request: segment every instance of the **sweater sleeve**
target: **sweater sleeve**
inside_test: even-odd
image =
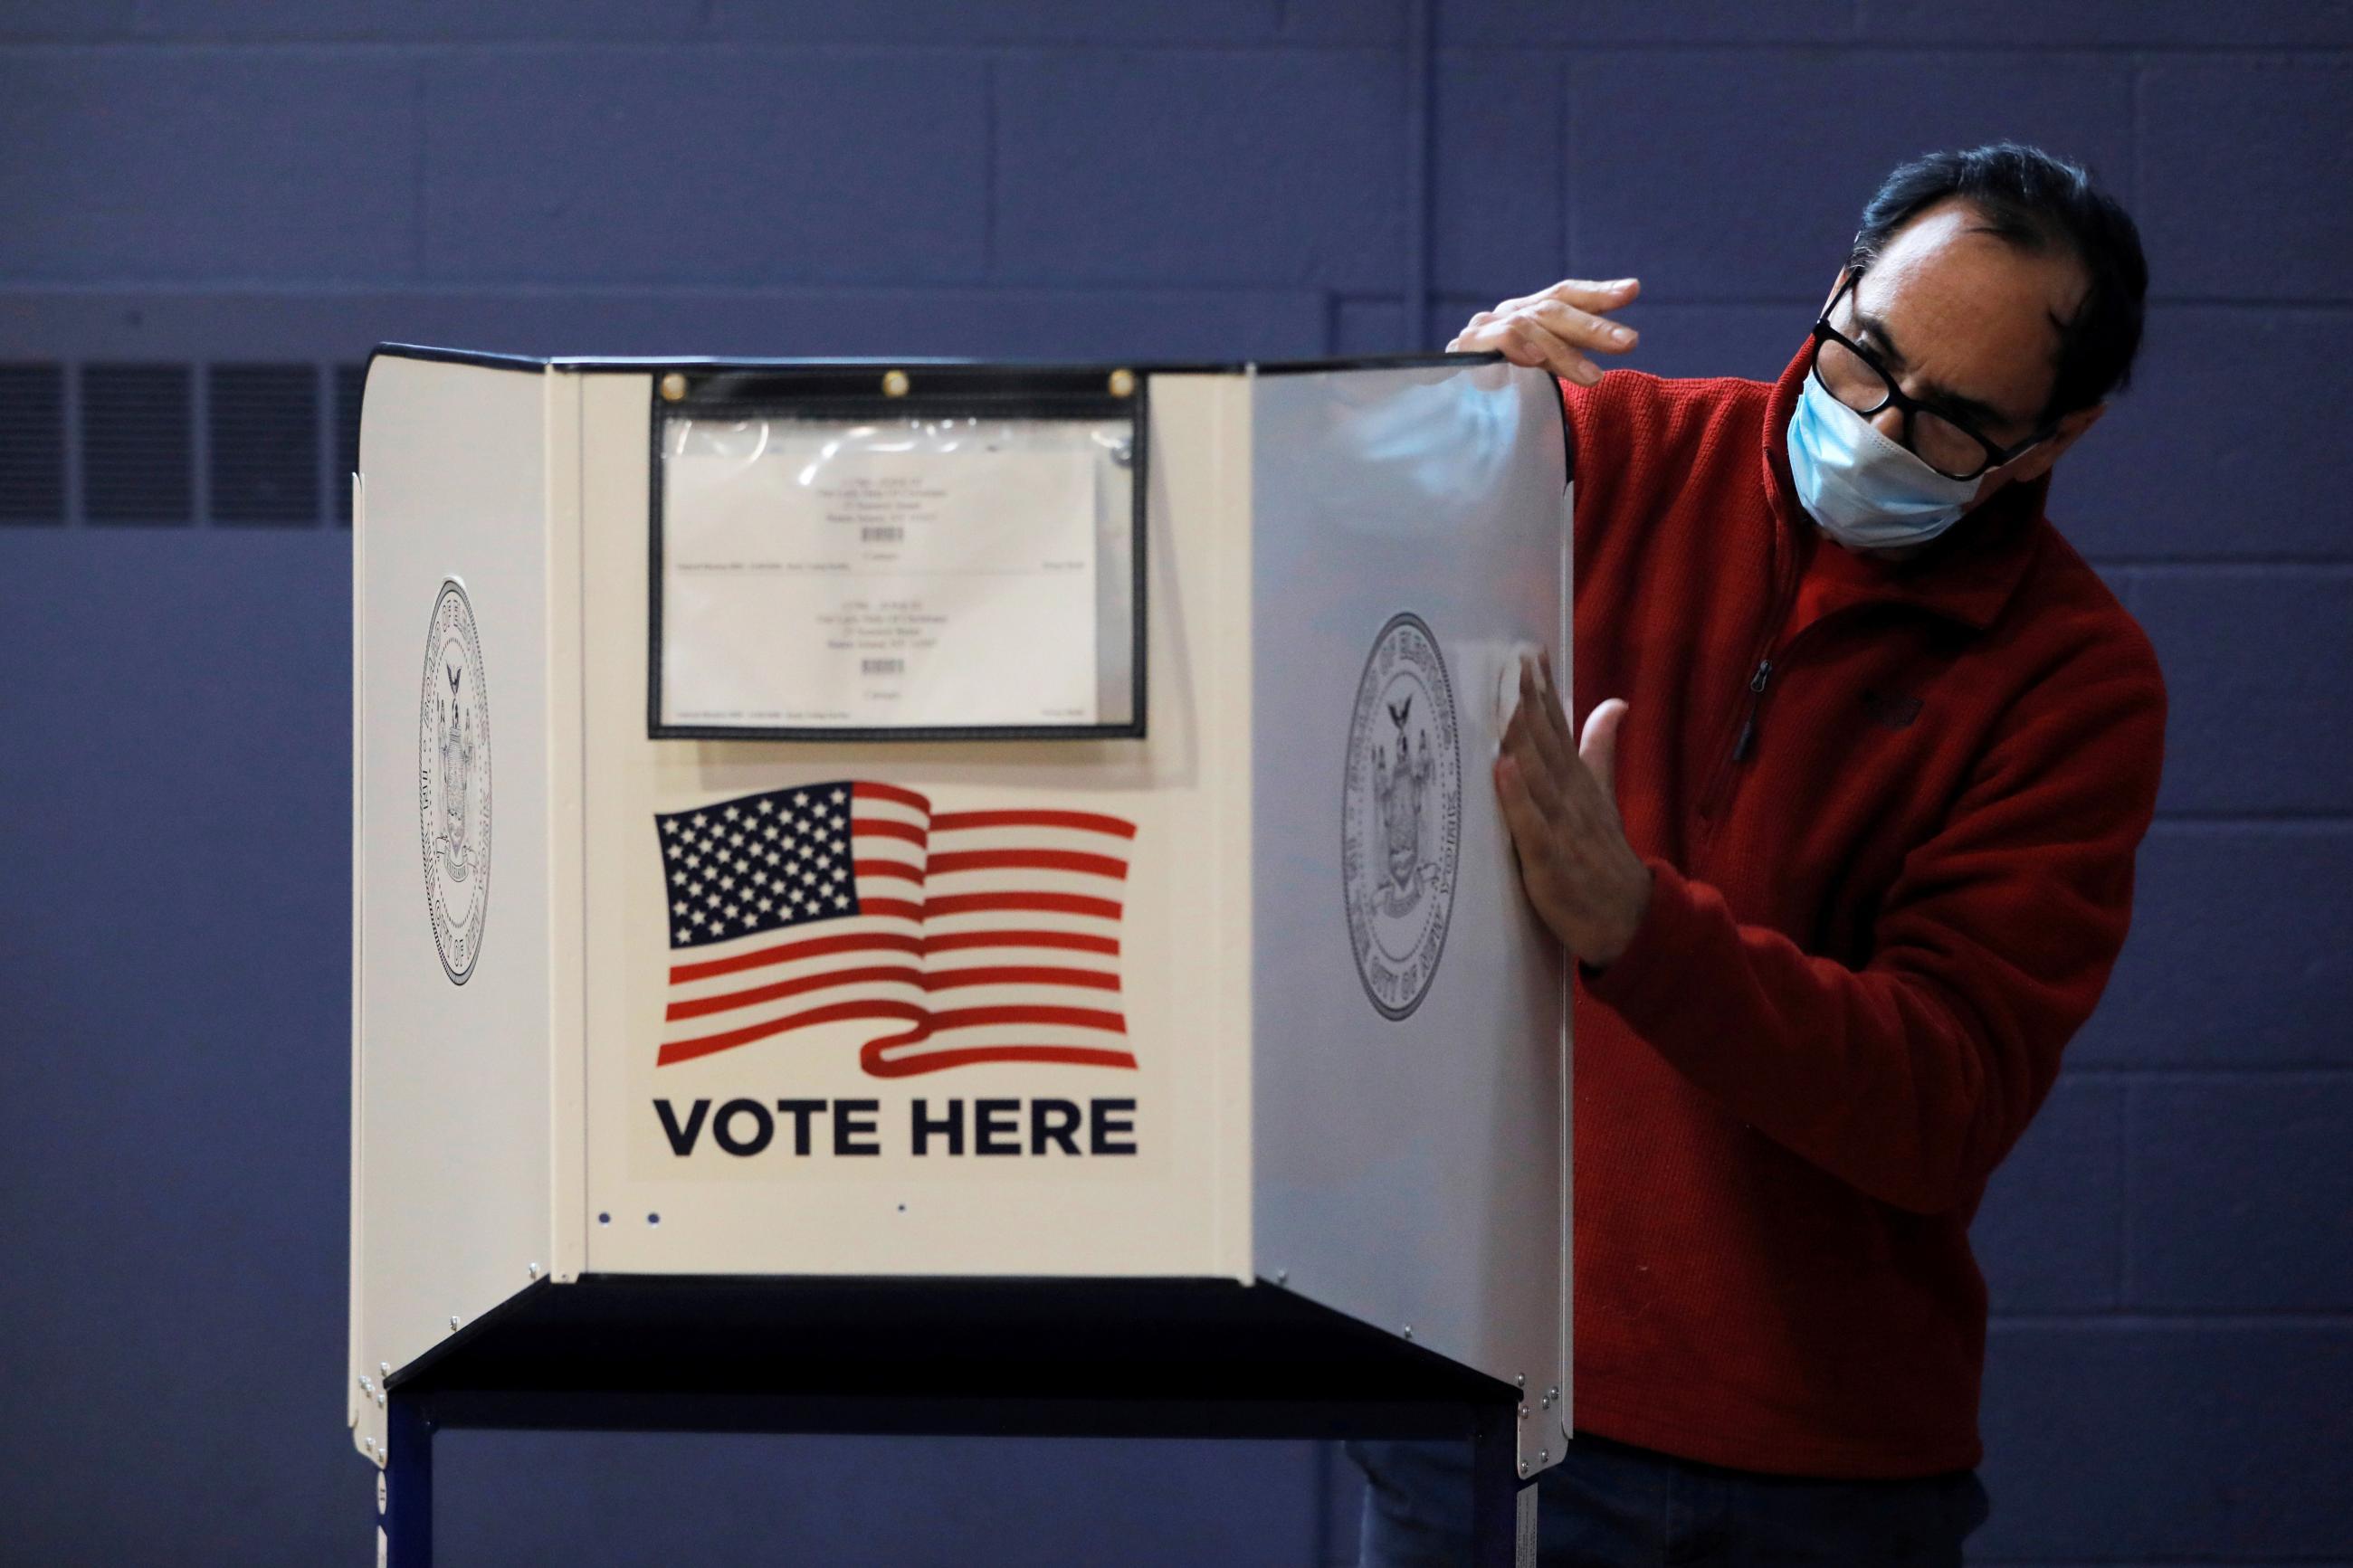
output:
[[[1905,1210],[1933,1215],[1974,1206],[1990,1173],[2021,1135],[2054,1080],[2063,1047],[2092,1013],[2128,927],[2135,853],[2152,816],[2162,753],[2165,696],[2153,656],[2137,630],[2045,680],[2003,727],[1939,830],[1905,858],[1875,918],[1873,956],[1860,970],[1807,953],[1780,931],[1739,921],[1720,892],[1654,858],[1652,903],[1632,942],[1606,970],[1585,973],[1585,988],[1736,1117],[1862,1192]]]

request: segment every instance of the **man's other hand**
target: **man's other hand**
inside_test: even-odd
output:
[[[1611,281],[1563,280],[1534,295],[1504,300],[1492,310],[1478,311],[1447,346],[1449,352],[1500,352],[1514,363],[1544,369],[1585,386],[1598,382],[1603,373],[1588,353],[1622,353],[1632,348],[1640,336],[1634,330],[1604,319],[1607,313],[1630,303],[1640,293],[1640,280],[1629,278]]]
[[[1651,889],[1650,870],[1629,844],[1613,798],[1616,740],[1629,706],[1616,698],[1601,703],[1588,715],[1581,747],[1574,742],[1546,658],[1522,661],[1518,706],[1506,728],[1494,768],[1496,785],[1529,899],[1544,921],[1578,960],[1596,967],[1607,966],[1625,950],[1646,914]]]

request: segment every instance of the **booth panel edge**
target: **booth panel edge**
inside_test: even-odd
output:
[[[373,1460],[381,1455],[384,1434],[379,1424],[362,1418],[372,1414],[380,1374],[362,1362],[364,1335],[362,1269],[364,1212],[364,966],[362,956],[366,887],[364,835],[365,821],[364,744],[365,709],[365,617],[361,609],[361,586],[364,579],[365,497],[357,471],[348,477],[352,490],[352,644],[351,866],[352,891],[349,992],[349,1160],[348,1181],[346,1370],[343,1384],[347,1424],[354,1446]]]
[[[586,1265],[586,1084],[585,721],[583,497],[586,481],[586,376],[554,371],[546,376],[545,520],[550,809],[548,876],[551,935],[548,1048],[549,1225],[544,1254],[526,1265],[528,1279],[572,1283]]]
[[[546,1256],[549,1230],[549,889],[546,507],[546,387],[539,372],[427,362],[386,353],[371,360],[363,406],[360,500],[354,554],[357,919],[354,1250],[356,1379],[400,1370],[531,1282],[527,1265]],[[372,1396],[361,1407],[362,1441],[383,1441],[381,1411]]]
[[[1288,373],[1261,378],[1255,414],[1256,694],[1256,919],[1259,922],[1257,1143],[1260,1268],[1309,1298],[1527,1392],[1530,1419],[1517,1426],[1530,1472],[1559,1461],[1550,1415],[1566,1411],[1566,1065],[1558,1047],[1566,980],[1558,950],[1526,907],[1487,775],[1515,656],[1560,635],[1565,462],[1556,395],[1537,373],[1459,363]]]

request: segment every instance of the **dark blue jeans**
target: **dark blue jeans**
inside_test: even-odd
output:
[[[1538,1485],[1538,1561],[1546,1568],[1629,1568],[1635,1564],[1705,1564],[1729,1568],[1763,1568],[1767,1565],[1929,1565],[1959,1568],[1963,1540],[1989,1515],[1989,1499],[1973,1471],[1958,1471],[1914,1480],[1844,1481],[1786,1478],[1703,1465],[1589,1436],[1578,1436],[1563,1462],[1544,1473]],[[1471,1504],[1468,1443],[1350,1443],[1347,1449],[1367,1474],[1360,1568],[1452,1568],[1469,1557]]]

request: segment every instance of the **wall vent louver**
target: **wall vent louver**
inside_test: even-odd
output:
[[[215,523],[316,526],[321,517],[319,376],[315,366],[299,364],[216,364],[208,368],[206,405],[210,517]]]
[[[65,367],[55,363],[0,363],[0,524],[58,525],[66,520],[65,418]]]
[[[0,528],[90,525],[314,528],[351,522],[350,476],[356,467],[364,365],[306,363],[63,363],[0,360]]]
[[[95,524],[187,525],[195,521],[193,469],[193,376],[186,364],[88,364],[80,368],[80,431],[85,521]]]

